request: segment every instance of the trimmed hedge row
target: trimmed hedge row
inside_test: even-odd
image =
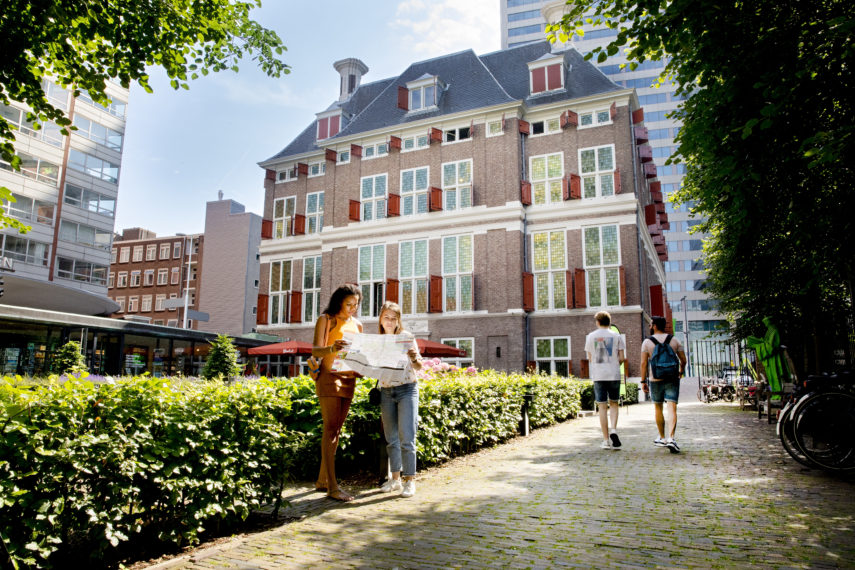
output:
[[[39,386],[22,386],[10,377],[0,383],[0,539],[13,562],[44,566],[79,558],[81,552],[98,561],[115,560],[123,546],[151,541],[177,545],[195,544],[202,531],[226,527],[246,518],[250,512],[272,503],[278,510],[282,487],[290,477],[313,477],[318,467],[321,418],[311,378],[257,379],[231,384],[136,377],[100,384],[76,379]],[[580,381],[546,376],[512,375],[488,371],[472,375],[459,372],[421,383],[418,464],[432,464],[506,440],[517,433],[525,394],[532,394],[529,412],[532,427],[549,425],[575,416],[580,408]],[[340,442],[337,464],[341,472],[370,465],[380,446],[379,409],[366,403],[372,380],[361,379]]]

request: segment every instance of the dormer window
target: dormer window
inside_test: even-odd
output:
[[[320,141],[335,136],[340,131],[341,125],[341,115],[340,111],[336,111],[334,114],[326,113],[318,114],[317,125],[317,140]]]
[[[418,79],[407,83],[406,87],[399,87],[398,98],[398,107],[410,111],[415,111],[432,108],[437,106],[439,98],[443,85],[437,76],[424,75]]]
[[[562,55],[555,56],[547,53],[545,56],[535,61],[528,64],[530,75],[530,93],[534,95],[564,88],[564,67]]]

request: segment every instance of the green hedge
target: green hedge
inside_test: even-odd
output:
[[[14,562],[48,567],[61,559],[64,563],[85,553],[96,561],[115,560],[124,546],[154,541],[177,545],[194,544],[202,531],[227,528],[262,506],[279,503],[283,485],[291,477],[313,477],[318,470],[321,417],[311,378],[249,380],[231,384],[136,377],[96,385],[84,379],[25,386],[10,377],[0,382],[0,539]],[[533,394],[529,410],[531,426],[545,426],[575,416],[580,408],[581,383],[565,378],[485,372],[474,375],[458,372],[421,383],[418,464],[429,465],[506,440],[517,433],[525,394]],[[340,442],[336,465],[342,472],[374,466],[381,443],[379,408],[367,404],[367,394],[374,380],[361,379]]]

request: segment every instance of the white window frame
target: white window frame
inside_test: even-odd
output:
[[[530,128],[531,130],[530,137],[537,137],[555,134],[561,132],[560,121],[560,117],[553,117],[530,122]],[[534,133],[536,123],[543,123],[543,132],[539,133]]]
[[[123,296],[114,298],[114,301],[119,305],[119,309],[115,312],[118,313],[124,313],[125,311],[125,298],[126,297]]]
[[[386,244],[381,244],[359,246],[358,265],[358,284],[362,293],[360,312],[360,317],[379,317],[379,309],[383,302],[386,277]]]
[[[157,294],[155,297],[154,311],[164,311],[164,303],[166,299],[166,294]]]
[[[140,312],[151,312],[152,308],[152,295],[145,295],[141,297]]]
[[[485,132],[487,138],[501,136],[504,134],[503,119],[499,118],[494,120],[488,120],[485,124]],[[497,126],[497,130],[494,132],[492,129]]]
[[[398,247],[398,289],[399,304],[404,315],[428,314],[430,305],[429,284],[429,239],[416,239],[399,242]],[[419,250],[423,250],[424,258],[422,264],[418,262]],[[420,308],[419,298],[422,300]]]
[[[426,134],[420,134],[418,135],[414,135],[402,138],[402,145],[401,152],[412,152],[424,149],[429,148],[430,144],[429,136]],[[411,144],[410,148],[407,146]]]
[[[538,96],[555,92],[564,89],[566,85],[566,66],[564,65],[563,56],[547,60],[543,60],[529,64],[529,93],[533,96]],[[548,72],[548,67],[559,64],[560,76],[560,83],[558,87],[553,89],[549,89]],[[534,90],[533,71],[542,67],[544,70],[544,90],[536,92]]]
[[[157,285],[160,286],[167,285],[169,277],[168,278],[169,272],[168,268],[159,268],[157,275]]]
[[[443,130],[443,140],[442,145],[449,145],[473,140],[472,131],[469,125],[457,127]]]
[[[127,312],[131,313],[134,312],[138,312],[138,303],[139,299],[138,296],[129,296],[128,299]]]
[[[172,267],[170,271],[170,284],[175,285],[180,283],[180,267]]]
[[[178,241],[180,242],[174,242],[173,245],[173,259],[176,259],[181,258],[182,254],[181,247],[181,243],[183,242]]]
[[[444,236],[442,240],[443,311],[446,313],[465,313],[474,311],[474,234],[463,234],[462,235]],[[468,282],[470,294],[468,302],[464,303],[462,297],[463,285]],[[447,255],[448,244],[453,242],[454,256]],[[467,256],[461,255],[468,249]]]
[[[113,272],[109,272],[108,275],[108,282],[107,286],[109,290],[110,289],[114,288],[115,278],[115,273]]]
[[[322,264],[322,256],[318,255],[304,258],[303,263],[302,314],[304,323],[312,323],[317,319],[320,314],[320,295]]]
[[[143,261],[144,249],[143,245],[133,246],[132,262],[139,262]]]
[[[306,198],[305,225],[305,230],[306,234],[318,233],[323,230],[324,218],[324,191],[308,193]],[[313,196],[315,201],[314,209],[312,209]]]
[[[531,185],[532,205],[546,205],[563,203],[563,180],[565,171],[563,152],[557,152],[529,157],[529,172]],[[550,174],[550,162],[557,162],[560,166],[560,171],[556,174]],[[543,161],[543,178],[539,175],[535,166],[539,161]]]
[[[441,338],[440,342],[456,348],[462,348],[468,352],[464,357],[452,358],[443,358],[442,360],[447,363],[455,366],[459,368],[467,368],[474,365],[474,359],[475,341],[474,337],[460,337],[456,338]]]
[[[362,153],[362,160],[370,160],[389,155],[389,146],[387,142],[377,143],[363,146]]]
[[[571,337],[567,336],[546,336],[544,337],[533,337],[533,342],[532,349],[538,372],[542,371],[552,375],[570,376],[572,372],[570,369],[571,351]],[[556,356],[556,341],[566,341],[566,355],[562,356]],[[539,348],[545,348],[548,342],[549,356],[543,356],[538,352]],[[566,373],[561,374],[564,371],[556,370],[560,367],[562,368],[566,367]]]
[[[177,327],[178,325],[178,320],[176,319],[168,319],[166,325],[166,326],[171,327]]]
[[[578,112],[578,124],[577,129],[585,129],[612,124],[611,114],[610,109],[607,108],[603,109],[597,109],[589,111]],[[590,122],[586,124],[586,117],[591,117]],[[604,116],[605,120],[601,120]]]
[[[578,149],[578,161],[581,180],[582,199],[591,198],[610,197],[615,195],[614,180],[614,174],[616,167],[615,144],[608,144],[595,147],[589,147]],[[611,155],[611,169],[600,169],[600,152],[608,149]],[[583,163],[583,153],[590,153],[594,152],[594,170],[585,171]],[[589,195],[592,191],[594,195]]]
[[[400,210],[400,216],[407,216],[429,213],[430,166],[422,166],[409,169],[401,170],[400,175],[400,195],[401,199]],[[418,188],[419,171],[424,171],[424,188]],[[405,178],[411,178],[411,190],[406,190],[405,187],[410,185],[405,182]],[[422,211],[418,206],[420,199],[424,201],[424,206]],[[407,214],[407,205],[410,204],[410,212]]]
[[[294,215],[296,212],[296,196],[289,196],[274,200],[273,225],[273,239],[280,239],[292,235],[292,230]]]
[[[360,220],[364,221],[381,220],[386,218],[387,203],[388,197],[388,173],[380,173],[375,175],[360,177]],[[383,185],[382,195],[377,194],[378,190],[378,181],[383,180]],[[370,181],[370,195],[366,195],[366,183]],[[370,218],[367,212],[367,208],[371,209]]]
[[[465,159],[463,160],[442,163],[442,181],[443,207],[445,211],[452,211],[471,208],[473,204],[473,180],[474,176],[472,159]],[[469,173],[468,180],[464,181],[460,181],[460,165],[468,162],[469,168]],[[454,166],[454,173],[453,180],[449,180],[447,167]],[[468,193],[463,195],[467,197],[465,205],[461,204],[461,196],[463,190],[468,188]],[[451,197],[454,196],[453,207]]]
[[[159,260],[165,260],[169,259],[170,249],[170,243],[164,243],[160,244],[159,253]]]
[[[309,163],[309,172],[308,176],[309,178],[322,176],[325,175],[326,161],[317,161]]]
[[[586,281],[587,306],[592,308],[597,307],[620,306],[620,273],[619,269],[621,265],[620,226],[616,224],[607,224],[607,225],[583,227],[583,252]],[[614,228],[616,242],[615,246],[617,259],[606,263],[604,259],[603,236],[605,228]],[[598,259],[589,259],[588,250],[588,240],[591,231],[597,231],[598,249],[597,253],[599,263],[595,263]],[[615,288],[611,291],[616,297],[616,303],[608,303],[608,278],[611,274]],[[592,295],[596,287],[597,296]]]
[[[176,299],[178,298],[178,294],[176,293],[170,293],[169,295],[169,299]],[[176,311],[177,309],[176,307],[172,307],[167,310],[171,311]]]
[[[130,272],[130,280],[129,287],[141,287],[141,270],[134,270]]]
[[[128,263],[130,258],[130,248],[128,247],[122,247],[120,251],[120,257],[119,262],[122,263]]]
[[[113,264],[117,263],[117,252],[118,254],[117,248],[111,248],[111,264]]]
[[[145,261],[152,261],[156,260],[157,250],[157,244],[146,244]]]
[[[440,92],[440,86],[435,76],[431,78],[407,84],[408,92],[408,109],[410,112],[417,111],[422,111],[436,108]],[[432,93],[431,101],[428,105],[426,96],[428,90]],[[418,94],[418,106],[414,105],[415,94]]]
[[[284,324],[288,321],[288,300],[290,293],[293,289],[294,271],[293,273],[294,263],[289,259],[281,259],[270,262],[269,272],[269,317],[268,321],[271,325]],[[274,276],[277,265],[279,269],[278,279]],[[283,271],[287,266],[287,272]],[[283,274],[287,274],[287,277],[283,277]]]
[[[277,172],[276,179],[276,183],[282,183],[297,180],[299,176],[298,173],[297,165],[295,164],[289,168],[285,170],[281,170]]]
[[[144,271],[143,280],[143,286],[154,286],[154,269],[148,269]]]
[[[116,284],[116,288],[123,288],[127,287],[128,279],[128,272],[118,272]]]
[[[534,279],[534,297],[535,310],[539,311],[550,310],[562,310],[567,309],[566,280],[567,262],[566,233],[563,229],[533,232],[531,238],[532,263]],[[546,238],[546,264],[542,264],[538,256],[538,241]]]
[[[349,149],[347,150],[337,152],[337,159],[336,164],[347,164],[351,162],[351,153]]]

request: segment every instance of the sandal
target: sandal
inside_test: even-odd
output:
[[[329,492],[327,495],[327,497],[337,501],[344,502],[349,502],[354,500],[354,496],[351,495],[345,492],[338,488],[337,490]]]

